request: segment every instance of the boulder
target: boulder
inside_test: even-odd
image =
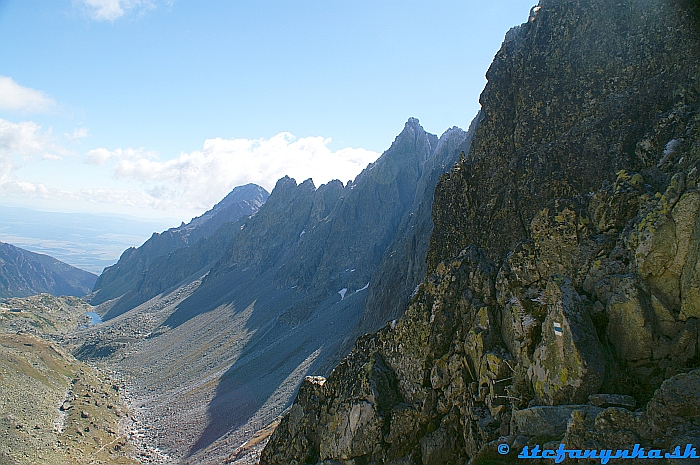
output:
[[[542,326],[542,340],[533,354],[533,363],[527,372],[538,400],[547,405],[556,405],[566,403],[581,403],[586,401],[589,395],[598,391],[603,381],[605,366],[599,341],[593,324],[579,296],[568,279],[556,276],[548,281],[542,304],[547,307],[547,315]]]
[[[582,411],[587,417],[594,418],[604,410],[599,407],[588,405],[561,405],[559,406],[539,406],[515,411],[513,417],[518,433],[529,437],[541,437],[560,438],[566,433],[568,423],[573,411]]]

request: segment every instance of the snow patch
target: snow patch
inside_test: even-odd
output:
[[[416,285],[416,286],[411,294],[410,298],[413,299],[419,291],[420,289],[421,283],[420,283]]]
[[[344,300],[345,295],[347,291],[347,288],[344,288],[337,292],[340,294],[341,298],[341,300]]]
[[[355,293],[368,289],[370,282],[368,282],[365,286],[361,288],[356,290]]]
[[[673,139],[666,144],[663,154],[666,156],[671,154],[676,151],[680,144],[680,141],[676,139]]]
[[[672,139],[667,143],[663,152],[663,156],[659,162],[657,163],[657,167],[659,167],[665,163],[669,156],[676,152],[680,145],[680,141],[677,139]]]

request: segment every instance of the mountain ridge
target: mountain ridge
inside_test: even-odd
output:
[[[0,242],[0,298],[23,297],[41,293],[48,293],[54,295],[84,296],[89,292],[97,279],[96,275],[67,264],[47,255],[31,252],[9,244]]]
[[[317,188],[310,179],[299,183],[288,177],[280,179],[265,203],[254,216],[221,226],[212,236],[154,259],[129,291],[136,299],[131,303],[122,297],[123,308],[104,303],[100,311],[109,317],[75,353],[81,359],[101,359],[133,379],[133,391],[145,404],[171,408],[167,423],[181,425],[181,432],[159,431],[168,453],[190,463],[205,463],[228,455],[224,444],[242,444],[259,423],[269,422],[284,409],[301,378],[311,370],[322,369],[325,361],[342,356],[364,311],[367,292],[388,247],[422,201],[431,184],[460,157],[456,149],[469,135],[456,128],[444,133],[441,144],[413,118],[408,120],[390,148],[351,182],[332,181]],[[421,224],[429,218],[429,210],[423,209]],[[143,419],[156,425],[154,417]]]
[[[201,239],[211,236],[225,223],[237,221],[243,217],[253,215],[267,199],[269,195],[265,189],[254,184],[235,187],[224,199],[202,215],[192,219],[188,224],[182,223],[180,227],[171,228],[161,233],[155,233],[139,248],[132,247],[124,251],[116,264],[105,269],[96,282],[92,293],[88,300],[94,305],[102,304],[108,301],[118,299],[112,304],[118,307],[105,317],[109,318],[128,307],[130,308],[144,301],[140,295],[133,296],[133,289],[139,282],[143,274],[154,261],[176,250],[191,246]]]

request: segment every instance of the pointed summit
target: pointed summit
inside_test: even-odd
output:
[[[419,134],[426,133],[425,129],[421,125],[418,119],[414,117],[410,117],[405,124],[403,131],[397,136],[397,140],[403,136],[410,134],[414,136]]]
[[[159,257],[163,257],[178,249],[191,246],[201,239],[211,236],[225,223],[231,223],[255,214],[270,196],[265,189],[255,184],[248,184],[235,188],[209,211],[187,223],[160,233],[156,233],[140,247],[127,249],[116,264],[106,268],[95,284],[90,300],[94,306],[113,299],[120,299],[115,304],[112,313],[106,316],[112,317],[129,308],[132,302],[129,296],[141,278],[144,271]]]

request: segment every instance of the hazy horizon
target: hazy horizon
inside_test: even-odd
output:
[[[235,186],[253,182],[271,190],[276,180],[285,175],[301,180],[312,178],[318,186],[332,179],[350,180],[388,148],[409,117],[417,117],[426,130],[439,135],[451,126],[466,128],[479,109],[478,97],[486,81],[484,76],[508,29],[526,21],[533,1],[514,0],[466,5],[456,0],[430,2],[326,2],[322,1],[193,3],[180,0],[63,0],[54,2],[8,0],[0,5],[0,203],[42,210],[126,214],[144,218],[173,217],[185,222],[209,209]]]
[[[126,248],[139,246],[155,232],[161,232],[169,228],[178,226],[175,219],[154,219],[150,221],[146,219],[115,214],[102,214],[47,212],[21,207],[0,206],[0,241],[37,253],[45,254],[78,268],[100,275],[104,267],[113,265]]]

